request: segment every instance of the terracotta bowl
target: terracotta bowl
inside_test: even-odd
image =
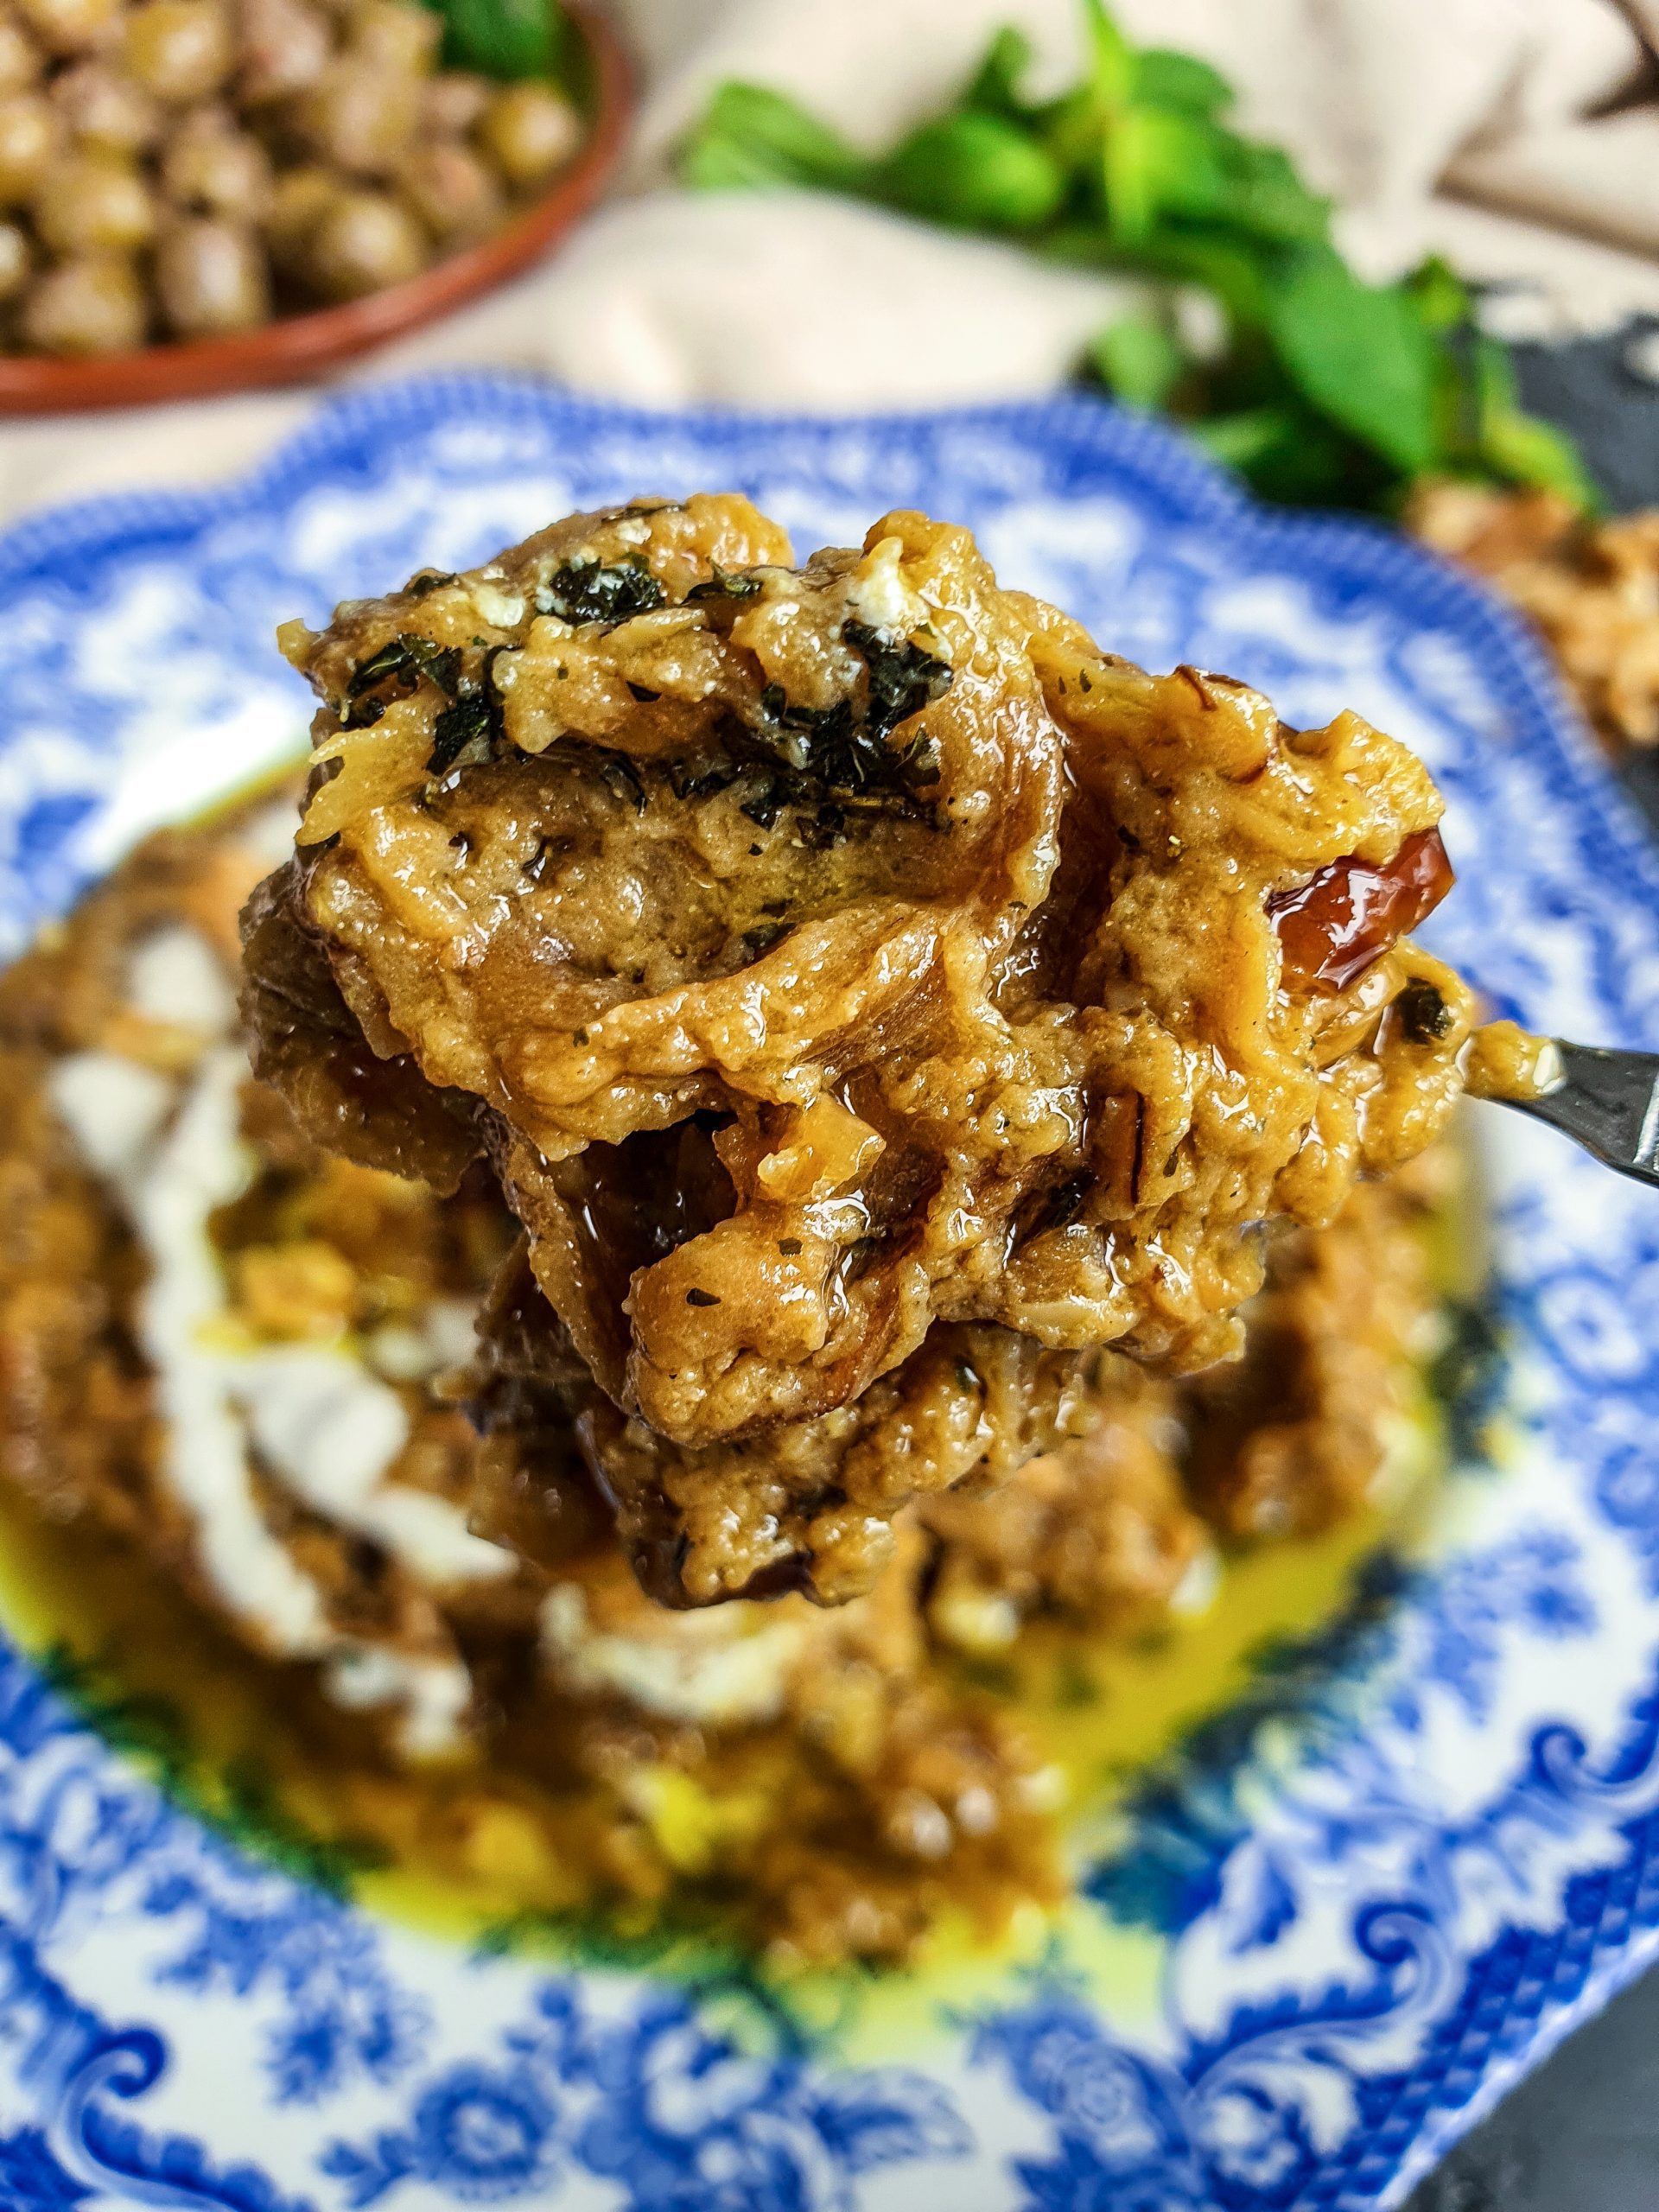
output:
[[[592,126],[577,157],[546,195],[489,239],[435,264],[419,276],[345,304],[281,318],[255,331],[87,359],[0,357],[0,416],[79,410],[168,401],[302,381],[450,312],[521,271],[544,253],[592,204],[616,162],[629,118],[632,92],[627,60],[615,34],[598,14],[574,0],[570,10],[586,41],[593,69]]]

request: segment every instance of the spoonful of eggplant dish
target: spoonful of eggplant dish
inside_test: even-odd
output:
[[[917,1494],[995,1480],[1052,1445],[1103,1346],[1179,1373],[1234,1356],[1262,1272],[1262,1224],[1330,1222],[1358,1179],[1389,1175],[1435,1138],[1467,1083],[1582,1135],[1599,1110],[1603,1157],[1653,1172],[1602,1058],[1476,1025],[1472,993],[1409,934],[1452,887],[1435,786],[1411,752],[1352,713],[1298,732],[1249,686],[1185,666],[1157,677],[1107,652],[1053,606],[1001,587],[968,531],[902,511],[796,569],[782,531],[739,496],[704,495],[570,517],[466,575],[424,572],[387,597],[345,604],[323,632],[285,625],[282,645],[320,694],[312,776],[292,854],[245,912],[244,1009],[257,1064],[321,1146],[448,1190],[482,1159],[524,1233],[482,1319],[470,1408],[483,1427],[528,1437],[556,1409],[649,1592],[679,1606],[798,1587],[832,1605],[868,1588],[892,1550],[893,1517]]]

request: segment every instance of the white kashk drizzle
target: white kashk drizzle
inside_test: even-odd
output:
[[[298,1498],[337,1523],[375,1541],[423,1583],[439,1587],[510,1576],[516,1564],[509,1551],[470,1533],[461,1509],[446,1498],[384,1478],[408,1440],[409,1422],[402,1399],[346,1352],[334,1348],[296,1345],[272,1348],[233,1363],[229,1390],[245,1413],[249,1433],[262,1461]]]
[[[198,931],[175,923],[155,930],[136,944],[129,957],[126,997],[133,1009],[150,1019],[215,1037],[226,1034],[236,1015],[234,995],[213,948]]]
[[[858,618],[874,630],[900,639],[927,623],[927,605],[903,573],[903,542],[894,536],[882,539],[862,557],[849,582],[849,601]]]
[[[476,1306],[473,1301],[453,1298],[434,1298],[423,1307],[415,1325],[391,1323],[382,1325],[367,1339],[365,1348],[370,1365],[391,1382],[424,1382],[447,1370],[466,1365],[474,1349]]]
[[[761,1723],[777,1717],[785,1705],[791,1680],[810,1637],[812,1624],[741,1599],[707,1611],[660,1613],[642,1623],[638,1635],[597,1629],[590,1619],[586,1593],[578,1583],[556,1583],[543,1601],[539,1621],[543,1658],[553,1677],[572,1693],[616,1693],[645,1711],[671,1719],[717,1726]]]
[[[122,1185],[139,1166],[175,1101],[175,1085],[156,1071],[117,1054],[89,1050],[56,1061],[48,1074],[48,1095],[57,1116],[70,1135],[86,1165],[105,1179]]]
[[[49,1097],[86,1162],[118,1196],[149,1262],[149,1279],[138,1300],[138,1329],[167,1432],[167,1477],[196,1524],[200,1566],[225,1605],[278,1656],[322,1660],[327,1694],[351,1708],[397,1707],[401,1745],[413,1757],[454,1749],[472,1689],[466,1669],[453,1655],[416,1655],[341,1633],[330,1624],[321,1591],[264,1524],[249,1452],[298,1499],[338,1525],[374,1540],[425,1586],[442,1587],[510,1576],[516,1564],[511,1553],[472,1535],[454,1503],[386,1478],[408,1439],[407,1414],[397,1395],[341,1347],[235,1348],[227,1329],[223,1274],[210,1230],[211,1215],[247,1187],[253,1159],[240,1134],[240,1090],[248,1070],[238,1045],[213,1043],[181,1084],[119,1055],[94,1051],[66,1057],[50,1071]],[[181,927],[156,931],[134,952],[131,1002],[151,1017],[224,1038],[235,1009],[207,940]],[[442,1335],[458,1337],[446,1313]]]
[[[462,1721],[472,1696],[472,1679],[460,1659],[432,1657],[412,1659],[384,1645],[341,1640],[323,1668],[321,1679],[326,1694],[338,1705],[355,1712],[393,1706],[400,1709],[399,1745],[413,1758],[438,1758],[454,1751],[462,1738]]]
[[[156,1147],[129,1168],[118,1183],[151,1270],[139,1302],[139,1331],[168,1433],[167,1465],[172,1484],[195,1519],[202,1567],[229,1608],[254,1624],[275,1652],[295,1656],[321,1656],[333,1638],[319,1590],[264,1526],[250,1477],[245,1433],[228,1392],[223,1360],[200,1341],[224,1306],[223,1285],[206,1224],[212,1211],[238,1196],[249,1173],[239,1130],[240,1055],[222,1046],[205,1055],[175,1122]]]

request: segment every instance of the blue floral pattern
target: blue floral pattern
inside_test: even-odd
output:
[[[575,2202],[628,2212],[868,2212],[901,2202],[986,2212],[1357,2210],[1396,2195],[1529,2055],[1659,1947],[1659,1215],[1542,1129],[1482,1126],[1499,1290],[1515,1349],[1511,1446],[1503,1478],[1458,1472],[1414,1555],[1374,1564],[1343,1621],[1265,1666],[1251,1692],[1135,1789],[1084,1851],[1084,1895],[1045,1958],[967,2016],[944,2004],[898,2063],[772,2026],[728,2029],[716,1993],[448,1950],[249,1859],[166,1802],[105,1745],[24,1658],[0,1649],[0,2212],[130,2203],[257,2212]],[[1498,1004],[1563,1033],[1616,1043],[1659,1039],[1659,868],[1568,719],[1538,652],[1500,609],[1404,543],[1357,524],[1271,517],[1246,505],[1166,434],[1082,400],[944,416],[817,423],[641,416],[506,381],[456,378],[368,391],[330,410],[254,479],[199,494],[119,497],[25,523],[1,540],[0,937],[14,946],[140,828],[199,802],[299,741],[307,709],[297,683],[258,644],[276,621],[425,565],[458,566],[557,512],[639,490],[741,485],[811,543],[854,537],[886,505],[917,503],[973,522],[1005,575],[1069,605],[1117,647],[1161,664],[1185,657],[1261,683],[1301,722],[1352,703],[1421,747],[1446,788],[1462,887],[1435,933]],[[1141,1963],[1125,1978],[1084,1967],[1116,1943]]]
[[[707,2031],[685,1998],[660,1994],[621,2024],[594,2018],[569,1985],[543,1990],[535,2026],[505,2036],[506,2063],[461,2062],[416,2090],[408,2128],[379,2134],[366,2148],[337,2141],[324,2153],[323,2168],[344,2183],[352,2206],[371,2205],[410,2177],[444,2186],[459,2199],[491,2201],[545,2193],[561,2158],[620,2187],[629,2212],[755,2212],[764,2209],[855,2204],[856,2180],[892,2165],[963,2158],[974,2146],[966,2126],[941,2086],[923,2075],[894,2069],[821,2075],[795,2053],[760,2060]]]

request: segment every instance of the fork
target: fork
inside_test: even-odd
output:
[[[1563,1132],[1605,1165],[1649,1186],[1659,1187],[1659,1054],[1589,1047],[1557,1040],[1560,1076],[1534,1098],[1505,1097],[1500,1101]]]

